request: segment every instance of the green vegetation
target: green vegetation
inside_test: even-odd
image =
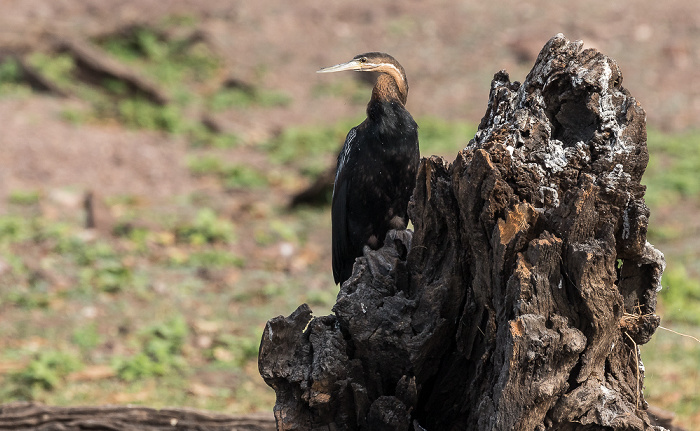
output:
[[[254,89],[228,88],[215,93],[209,97],[207,102],[209,109],[215,112],[219,112],[234,108],[249,108],[255,106],[267,108],[278,106],[286,106],[291,102],[291,98],[286,94],[279,92]]]
[[[205,208],[198,211],[196,216],[193,221],[179,225],[175,230],[175,235],[178,241],[196,245],[202,245],[207,243],[224,242],[232,242],[234,239],[234,225],[229,221],[221,218],[211,209]]]
[[[342,146],[349,129],[363,120],[355,120],[353,121],[342,121],[329,127],[291,127],[284,130],[279,135],[265,143],[263,147],[272,162],[283,165],[292,166],[304,175],[315,177],[327,168],[330,160],[334,159]]]
[[[267,142],[264,146],[272,162],[294,166],[302,174],[314,177],[327,169],[330,160],[335,158],[345,139],[348,130],[363,121],[360,119],[342,121],[330,126],[318,127],[291,127],[283,130],[281,134]],[[470,124],[458,122],[449,122],[429,117],[416,119],[419,125],[419,136],[422,156],[442,155],[451,160],[460,149],[464,148],[476,132],[476,128]],[[300,153],[307,157],[299,157]]]
[[[660,293],[662,300],[664,322],[679,324],[693,325],[700,328],[700,278],[688,274],[682,263],[676,262],[671,262],[662,277],[662,290]]]
[[[92,322],[74,329],[72,336],[73,343],[79,347],[85,357],[91,350],[96,348],[100,345],[102,337],[100,335],[98,326]]]
[[[229,110],[282,108],[291,102],[289,96],[274,89],[218,86],[205,90],[206,85],[219,79],[222,63],[208,46],[188,31],[197,21],[186,15],[165,20],[158,28],[138,28],[94,43],[161,86],[173,101],[161,106],[134,92],[124,82],[107,79],[88,86],[76,84],[74,59],[65,54],[34,54],[28,61],[60,87],[88,102],[88,108],[64,109],[61,117],[75,125],[93,122],[117,123],[124,127],[158,131],[190,142],[186,163],[193,177],[202,178],[203,187],[194,193],[155,203],[148,198],[128,195],[108,196],[104,201],[117,220],[102,231],[85,231],[82,210],[57,207],[45,190],[23,189],[9,192],[0,221],[0,402],[22,399],[62,404],[97,403],[144,403],[152,406],[181,405],[240,413],[270,408],[275,396],[258,375],[256,359],[262,328],[270,317],[289,314],[301,303],[310,303],[317,315],[329,313],[337,293],[330,274],[327,242],[330,225],[328,208],[307,208],[291,211],[279,200],[332,166],[349,129],[363,120],[362,116],[328,125],[289,127],[262,143],[248,142],[235,134],[215,132],[200,120],[201,113],[217,113]],[[688,240],[694,233],[681,223],[661,220],[655,215],[672,205],[679,209],[700,203],[700,132],[671,135],[649,131],[650,164],[644,177],[652,216],[648,239],[660,248]],[[647,372],[646,395],[650,401],[687,417],[699,417],[697,390],[700,346],[693,341],[661,329],[642,353]],[[700,322],[700,266],[696,247],[669,247],[659,309],[663,325],[696,336]],[[442,155],[450,162],[473,136],[477,127],[463,122],[449,122],[434,118],[417,118],[422,156]],[[315,97],[340,97],[362,106],[368,101],[367,85],[354,79],[320,83],[314,90]],[[0,95],[29,91],[16,60],[0,62]],[[400,34],[415,23],[399,19],[391,23],[391,31]],[[80,371],[104,370],[94,374]]]
[[[650,206],[665,206],[674,204],[683,199],[691,199],[698,200],[700,196],[700,151],[700,132],[689,132],[678,135],[669,135],[653,130],[648,130],[648,147],[651,154],[644,181],[648,188],[646,199]]]
[[[139,129],[160,130],[176,134],[184,131],[186,126],[183,122],[182,116],[177,107],[171,106],[159,106],[143,98],[135,97],[118,102],[117,107],[118,117],[125,126],[132,128]]]
[[[418,119],[420,148],[422,157],[428,157],[432,155],[439,155],[444,157],[451,162],[454,158],[459,150],[463,149],[475,135],[477,128],[473,125],[462,122],[452,122],[430,117]]]
[[[698,391],[698,382],[700,382],[700,342],[665,330],[659,329],[649,343],[641,347],[641,357],[645,366],[644,394],[646,401],[655,406],[671,411],[679,418],[686,429],[696,429],[700,423],[700,391]],[[680,325],[675,327],[676,331],[700,339],[700,331],[697,326]]]
[[[182,355],[185,340],[189,331],[183,316],[176,316],[166,321],[157,323],[142,330],[139,337],[139,352],[132,356],[125,358],[115,358],[114,365],[118,376],[124,380],[131,381],[148,377],[163,376],[175,372],[182,371],[186,365],[186,360]]]
[[[26,367],[9,375],[7,387],[3,388],[1,393],[6,391],[9,396],[21,399],[32,399],[43,390],[52,390],[63,384],[65,377],[71,372],[81,368],[82,365],[79,360],[67,353],[56,351],[44,351],[34,355]]]
[[[98,42],[100,46],[108,52],[121,60],[138,65],[157,80],[167,86],[173,86],[204,81],[211,79],[222,65],[221,62],[206,44],[188,34],[183,37],[169,37],[157,29],[143,28],[136,28],[129,34],[121,34],[105,38]]]
[[[114,402],[104,394],[120,393],[118,402],[141,402],[152,406],[183,405],[237,412],[270,408],[275,396],[257,374],[256,357],[262,328],[269,317],[290,313],[302,302],[310,303],[317,315],[329,313],[336,295],[319,234],[330,229],[328,208],[285,211],[282,203],[266,198],[279,184],[252,165],[226,162],[219,148],[193,148],[187,165],[194,176],[215,177],[222,190],[255,188],[261,197],[233,219],[216,197],[200,194],[174,197],[164,213],[156,211],[148,202],[130,195],[110,196],[104,202],[121,215],[109,235],[86,236],[79,213],[57,219],[28,212],[48,199],[40,190],[17,190],[8,195],[8,214],[0,214],[0,269],[0,302],[4,320],[13,324],[0,326],[0,364],[16,364],[0,374],[0,397],[57,403]],[[661,329],[649,345],[641,347],[647,372],[646,395],[651,402],[679,413],[686,418],[696,416],[699,343]],[[289,128],[267,143],[245,151],[259,151],[274,169],[285,169],[285,181],[317,173],[332,163],[348,129],[360,121],[356,119],[329,126]],[[696,253],[667,253],[668,269],[663,278],[659,310],[664,326],[695,336],[700,322],[700,287]],[[451,160],[475,133],[473,125],[418,118],[423,155],[440,154]],[[668,172],[651,166],[645,178],[651,192],[674,190],[676,206],[697,198],[690,187],[667,181]],[[684,227],[652,220],[649,239],[664,251],[664,242],[684,240]],[[679,143],[663,149],[664,135],[658,135],[650,146],[651,158],[675,166],[683,159]],[[112,371],[90,381],[76,380],[73,373],[102,367]],[[654,215],[666,200],[649,199]]]
[[[23,82],[22,76],[23,74],[19,63],[15,58],[7,57],[0,63],[0,96],[12,95],[17,96],[27,95],[31,93],[30,87]]]
[[[245,264],[245,260],[241,257],[225,250],[210,249],[210,250],[199,251],[191,253],[183,259],[178,259],[180,256],[173,256],[172,262],[177,265],[182,265],[203,268],[243,267]]]
[[[278,274],[262,273],[243,282],[252,292],[268,290],[265,297],[270,303],[251,306],[236,291],[234,282],[247,263],[232,247],[237,242],[234,224],[223,215],[210,208],[188,211],[197,200],[187,199],[187,211],[182,211],[174,221],[157,217],[161,223],[148,228],[121,223],[116,237],[93,238],[81,228],[81,216],[59,222],[36,214],[29,217],[0,213],[0,306],[5,324],[0,326],[0,400],[26,399],[62,404],[91,403],[117,392],[122,402],[144,402],[150,405],[184,405],[241,412],[271,404],[273,396],[259,379],[255,365],[259,336],[257,328],[271,315],[305,301],[302,286],[296,286],[294,295],[287,295]],[[188,388],[203,376],[218,374],[247,382],[238,388],[225,383],[213,383],[207,395],[191,395]],[[137,220],[145,216],[149,208],[130,196],[115,196],[107,200],[111,206],[129,209],[134,212],[130,217]],[[210,319],[202,324],[184,318]],[[268,286],[279,286],[274,294]],[[253,295],[253,302],[262,297]]]
[[[72,108],[63,110],[61,117],[75,125],[87,122],[118,122],[129,128],[153,130],[176,135],[183,135],[196,147],[232,148],[241,141],[238,137],[230,133],[215,131],[201,122],[201,115],[192,114],[198,112],[219,112],[230,109],[268,108],[288,105],[292,99],[281,91],[258,87],[232,87],[220,81],[224,68],[223,62],[198,33],[190,29],[194,24],[191,18],[174,20],[166,19],[157,27],[135,27],[129,31],[94,40],[95,45],[116,59],[127,64],[137,73],[154,83],[171,101],[165,104],[158,103],[139,91],[129,82],[113,78],[89,79],[83,82],[75,61],[69,53],[34,53],[27,59],[30,65],[64,92],[80,97],[91,104],[90,110]],[[16,60],[9,58],[0,64],[0,94],[17,94],[30,92],[29,87],[24,83],[21,68]],[[234,179],[231,187],[238,186]]]
[[[348,130],[360,121],[354,121],[352,122],[342,122],[330,127],[293,127],[283,130],[281,134],[268,142],[265,147],[272,161],[278,163],[286,164],[298,161],[300,155],[315,156],[319,154],[337,154],[344,141]],[[304,157],[306,160],[310,157]]]
[[[4,84],[17,83],[21,83],[21,77],[22,73],[21,68],[19,63],[16,59],[12,58],[6,58],[0,65],[0,83]]]
[[[29,64],[33,67],[38,70],[48,79],[63,89],[70,89],[74,84],[71,79],[71,75],[75,67],[74,59],[69,54],[61,54],[49,55],[42,53],[34,53],[29,58]]]
[[[22,205],[33,205],[39,202],[40,195],[39,191],[33,190],[16,190],[11,192],[9,196],[9,202],[13,204]]]
[[[266,186],[268,182],[267,177],[261,172],[250,166],[242,164],[226,164],[219,158],[215,156],[205,156],[190,159],[188,165],[192,174],[201,176],[206,175],[212,175],[219,178],[224,187],[228,189],[243,188],[258,188]]]

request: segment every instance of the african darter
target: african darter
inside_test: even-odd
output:
[[[341,284],[351,276],[355,259],[363,254],[364,245],[377,250],[382,244],[389,229],[405,229],[408,223],[407,206],[414,188],[420,156],[416,123],[405,107],[408,91],[408,85],[404,68],[391,56],[384,53],[372,52],[355,56],[351,61],[322,69],[317,72],[324,73],[350,70],[365,72],[378,72],[377,80],[367,107],[367,118],[360,124],[349,131],[337,161],[332,203],[332,263],[335,282]]]

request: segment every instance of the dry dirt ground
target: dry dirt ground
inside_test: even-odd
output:
[[[408,107],[414,115],[477,121],[484,112],[490,79],[500,68],[510,71],[512,79],[523,80],[542,44],[559,31],[571,39],[580,39],[617,60],[624,74],[624,84],[646,109],[650,126],[667,130],[691,129],[700,115],[700,81],[697,77],[700,55],[700,3],[690,0],[612,2],[601,0],[583,2],[505,1],[380,2],[367,0],[348,2],[287,1],[277,0],[251,1],[123,0],[106,2],[98,0],[81,1],[1,0],[0,5],[0,47],[20,47],[48,34],[94,34],[135,21],[152,20],[175,14],[195,15],[229,60],[234,75],[249,81],[261,75],[266,87],[285,91],[293,100],[286,108],[246,110],[221,120],[225,127],[252,140],[261,139],[289,125],[330,123],[357,113],[356,108],[340,98],[320,103],[311,95],[313,86],[329,78],[312,73],[320,67],[345,61],[358,53],[375,50],[391,52],[408,70],[411,87]],[[69,102],[40,98],[0,101],[1,130],[0,141],[0,197],[15,188],[70,185],[98,188],[105,194],[124,193],[167,195],[186,192],[194,186],[184,166],[177,164],[179,149],[159,134],[129,132],[113,127],[74,127],[57,119],[56,112]]]
[[[358,0],[350,2],[263,0],[169,0],[0,0],[0,56],[6,51],[21,50],[53,34],[91,36],[132,23],[155,21],[170,15],[192,15],[229,62],[231,74],[241,80],[288,94],[292,100],[287,106],[240,109],[217,118],[224,129],[242,137],[247,143],[261,142],[289,126],[332,124],[343,118],[358,116],[357,105],[338,97],[320,100],[312,95],[318,84],[344,78],[315,75],[315,69],[349,60],[356,54],[369,51],[388,51],[404,65],[410,80],[409,110],[417,117],[427,116],[478,123],[485,110],[490,81],[494,73],[505,68],[514,80],[523,80],[543,44],[559,31],[571,40],[578,39],[617,60],[624,76],[624,84],[647,111],[648,126],[667,131],[693,129],[700,114],[700,3],[695,0],[550,2],[545,0],[492,2],[444,0],[435,2]],[[55,193],[67,187],[79,190],[94,190],[102,196],[125,195],[136,196],[153,203],[202,189],[213,195],[231,215],[255,207],[255,199],[278,204],[298,185],[283,184],[266,197],[248,193],[226,193],[190,173],[186,163],[187,142],[182,138],[155,132],[128,130],[116,124],[71,124],[59,118],[62,111],[83,102],[37,95],[0,100],[0,215],[12,190],[38,190],[55,201],[72,198]],[[319,256],[329,255],[329,229],[318,233]],[[661,216],[677,217],[676,211]],[[235,152],[227,157],[244,157]]]

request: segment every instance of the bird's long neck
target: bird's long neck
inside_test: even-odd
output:
[[[372,93],[372,97],[370,103],[374,101],[397,101],[405,106],[407,100],[408,86],[406,79],[400,71],[394,67],[382,72],[378,77]]]

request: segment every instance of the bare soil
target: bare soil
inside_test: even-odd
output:
[[[245,81],[260,81],[265,87],[285,91],[293,101],[285,108],[254,108],[222,120],[224,127],[257,141],[289,125],[329,123],[356,114],[357,107],[340,98],[317,100],[311,90],[329,77],[314,75],[317,68],[345,61],[357,53],[376,50],[392,53],[407,68],[411,86],[409,108],[416,117],[429,116],[478,122],[485,108],[492,73],[506,68],[514,79],[523,79],[543,43],[560,31],[570,39],[582,39],[587,47],[595,47],[618,61],[625,77],[624,84],[645,108],[650,126],[673,131],[693,127],[700,114],[700,80],[696,79],[700,58],[700,3],[688,0],[625,2],[596,1],[567,3],[505,1],[501,2],[444,1],[439,4],[413,1],[392,4],[374,1],[332,2],[267,0],[262,2],[173,0],[70,1],[0,0],[0,50],[18,49],[52,34],[85,36],[99,34],[131,23],[158,20],[171,15],[191,15],[216,42],[231,66],[232,74]],[[34,96],[27,100],[0,100],[2,131],[0,138],[0,197],[17,188],[76,186],[96,188],[105,194],[142,194],[157,196],[185,193],[197,185],[180,161],[184,146],[160,134],[128,131],[104,125],[75,127],[61,120],[58,114],[70,101]]]
[[[544,0],[491,2],[446,0],[438,2],[357,0],[350,2],[265,0],[261,1],[227,0],[51,0],[0,0],[0,56],[51,42],[51,35],[86,37],[100,35],[133,23],[155,22],[172,15],[193,16],[228,63],[232,76],[246,83],[288,94],[292,101],[284,107],[239,109],[216,116],[217,123],[225,130],[236,134],[252,145],[221,152],[223,159],[251,160],[258,166],[267,162],[250,148],[290,126],[333,124],[344,118],[359,116],[358,105],[339,96],[318,98],[313,91],[321,84],[341,81],[349,77],[315,75],[317,69],[348,60],[359,52],[384,51],[394,55],[406,69],[410,83],[408,107],[416,118],[431,116],[448,120],[464,120],[477,124],[486,110],[490,82],[495,72],[505,68],[513,80],[524,80],[543,44],[559,31],[571,40],[580,39],[618,61],[624,76],[623,84],[645,108],[649,126],[671,132],[695,128],[700,114],[700,43],[700,3],[695,0],[550,2]],[[272,208],[279,208],[300,185],[277,180],[268,194],[252,191],[226,192],[209,178],[192,176],[187,167],[187,156],[192,152],[184,138],[161,133],[126,129],[117,124],[72,124],[61,118],[64,110],[81,106],[80,100],[35,95],[19,98],[0,98],[0,213],[4,212],[8,194],[17,190],[38,190],[50,203],[44,211],[81,211],[81,196],[90,189],[100,196],[133,196],[154,205],[198,191],[241,225],[259,223]],[[278,262],[293,274],[297,266],[307,265],[330,270],[330,223],[313,234],[306,254]],[[652,223],[666,217],[679,220],[697,220],[695,208],[678,208],[653,214]],[[325,289],[329,276],[303,281],[309,289]],[[255,247],[251,238],[241,238],[241,255]],[[257,253],[280,254],[275,244]],[[238,270],[230,269],[229,279],[241,277]],[[223,379],[224,372],[215,374],[210,380]]]

